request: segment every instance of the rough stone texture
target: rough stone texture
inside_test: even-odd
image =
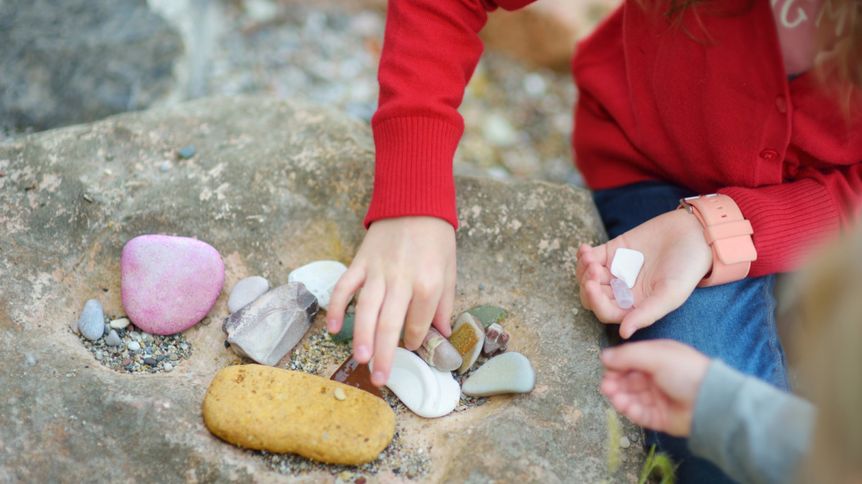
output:
[[[109,318],[121,317],[119,255],[125,240],[149,232],[196,236],[213,244],[225,258],[227,288],[246,275],[259,274],[280,285],[292,269],[316,259],[350,260],[364,233],[361,222],[371,189],[373,150],[369,129],[332,111],[264,99],[235,98],[199,101],[170,108],[118,116],[91,125],[75,126],[18,138],[0,145],[0,226],[5,230],[0,243],[0,406],[0,481],[215,481],[240,480],[266,482],[280,478],[257,457],[215,439],[202,424],[201,402],[213,374],[236,358],[224,347],[220,321],[228,314],[224,293],[206,320],[185,333],[195,352],[169,374],[145,375],[118,374],[97,364],[69,328],[85,300],[98,295]],[[576,248],[580,242],[597,242],[604,237],[587,191],[537,182],[506,183],[461,177],[458,182],[460,219],[456,313],[486,302],[509,309],[506,328],[513,335],[508,347],[529,357],[537,373],[536,387],[530,395],[493,397],[485,404],[432,422],[405,416],[402,438],[429,448],[434,470],[427,480],[483,482],[495,476],[514,481],[634,481],[643,454],[635,445],[624,451],[622,469],[609,476],[607,466],[606,404],[598,392],[601,325],[579,305],[574,273]],[[191,142],[199,153],[165,174],[158,169],[163,160]],[[383,481],[402,477],[384,474]]]
[[[114,113],[145,108],[166,97],[174,86],[174,64],[184,51],[178,32],[161,17],[150,10],[146,0],[65,0],[60,2],[48,0],[5,0],[0,3],[0,105],[0,127],[41,129],[95,120]]]

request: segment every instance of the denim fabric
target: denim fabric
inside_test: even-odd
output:
[[[784,354],[777,333],[775,321],[774,276],[765,276],[707,288],[697,288],[682,306],[647,328],[641,329],[632,336],[631,341],[665,338],[676,340],[690,345],[709,356],[720,359],[733,368],[766,381],[782,389],[788,388]],[[645,182],[612,189],[596,191],[593,196],[609,236],[613,238],[658,215],[676,208],[680,198],[694,194],[686,189],[662,182]],[[691,456],[686,440],[648,431],[646,442],[648,446],[654,443],[662,450],[670,454],[678,465],[677,475],[680,483],[694,483],[733,482],[710,462]],[[611,330],[618,331],[618,326],[610,326]]]

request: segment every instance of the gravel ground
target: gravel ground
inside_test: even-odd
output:
[[[332,106],[366,122],[370,120],[377,103],[376,73],[382,42],[384,23],[383,13],[375,10],[348,11],[324,5],[291,5],[261,1],[235,1],[221,4],[223,24],[203,90],[207,94],[267,93],[279,98],[297,98]],[[460,110],[465,119],[466,131],[455,160],[456,173],[500,178],[532,178],[565,183],[582,184],[572,162],[570,138],[575,90],[570,76],[544,70],[531,71],[518,62],[493,52],[486,52],[475,72]]]
[[[88,350],[99,363],[113,370],[124,373],[157,373],[174,371],[182,361],[190,358],[192,353],[192,346],[182,334],[167,336],[154,335],[141,331],[130,324],[124,329],[115,329],[121,340],[121,345],[111,346],[106,343],[110,328],[106,328],[105,335],[94,343],[79,334],[79,338]]]

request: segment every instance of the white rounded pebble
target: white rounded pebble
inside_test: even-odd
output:
[[[129,319],[127,318],[120,318],[110,321],[110,322],[109,326],[114,329],[123,329],[127,327],[130,323]]]
[[[250,276],[242,279],[235,284],[232,289],[228,301],[228,310],[233,313],[246,306],[265,293],[270,289],[270,284],[266,279],[260,276]]]
[[[462,388],[464,395],[475,396],[487,396],[512,393],[529,393],[535,386],[535,373],[528,359],[522,354],[515,352],[508,352],[492,358],[474,372],[464,383]]]
[[[174,366],[170,363],[166,362],[167,363],[164,363],[163,367],[165,371],[172,371],[173,367]]]
[[[460,389],[454,390],[458,385],[449,372],[442,372],[431,367],[416,354],[405,349],[397,347],[392,362],[392,369],[386,385],[402,402],[409,409],[421,417],[428,418],[436,418],[450,413],[457,404],[457,399],[451,398],[455,391],[460,398]],[[370,366],[373,373],[373,361]],[[451,382],[446,381],[447,377]]]
[[[128,342],[127,347],[129,350],[135,352],[140,350],[141,348],[140,344],[136,341],[133,340]]]
[[[644,254],[636,250],[625,248],[618,248],[615,252],[611,264],[610,271],[612,275],[622,280],[626,284],[629,289],[633,288],[635,284],[640,271],[644,263]]]
[[[334,396],[336,400],[342,401],[346,399],[346,395],[343,389],[339,387],[334,390]]]
[[[104,320],[104,313],[99,300],[91,299],[86,302],[83,310],[78,322],[78,329],[83,336],[92,341],[96,341],[103,336],[105,327]]]
[[[346,266],[338,261],[326,260],[322,260],[309,263],[296,269],[289,274],[288,278],[288,282],[301,282],[317,298],[319,306],[325,310],[328,308],[330,298],[335,285],[341,277],[347,270]]]

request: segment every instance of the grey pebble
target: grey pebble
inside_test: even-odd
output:
[[[170,363],[166,363],[168,362],[164,363],[163,367],[165,371],[172,371],[173,367],[174,366]]]
[[[35,366],[38,360],[34,354],[30,353],[26,353],[25,356],[25,363],[29,366]]]
[[[102,351],[100,350],[96,350],[94,354],[94,357],[98,360],[102,360],[104,356]]]
[[[624,449],[628,449],[631,445],[629,438],[623,435],[620,439],[619,443],[620,447]]]
[[[122,341],[117,332],[117,331],[112,329],[109,333],[105,340],[106,345],[111,346],[118,346],[122,344]]]
[[[171,168],[170,162],[166,161],[163,161],[160,165],[160,171],[164,173],[169,171]]]
[[[104,314],[102,306],[98,300],[91,299],[86,302],[83,310],[78,322],[78,328],[82,335],[91,341],[95,341],[101,338],[104,333],[105,326],[104,321]]]
[[[128,342],[127,347],[130,351],[135,352],[140,350],[141,348],[140,344],[136,341],[132,341]]]
[[[153,358],[149,357],[148,358],[144,358],[144,364],[151,366],[155,366],[157,365],[157,361]]]

